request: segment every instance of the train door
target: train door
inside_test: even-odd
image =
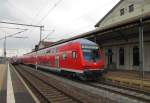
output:
[[[56,55],[55,60],[55,65],[58,69],[60,67],[59,62],[59,55]]]

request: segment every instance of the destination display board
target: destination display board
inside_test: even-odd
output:
[[[82,45],[82,48],[85,49],[98,49],[99,47],[95,45]]]

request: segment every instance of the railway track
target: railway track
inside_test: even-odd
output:
[[[115,87],[124,89],[137,92],[143,94],[150,96],[150,91],[143,90],[141,89],[135,88],[128,86],[121,85],[107,82],[103,81],[99,81],[99,83],[106,85],[112,86]]]
[[[67,94],[59,89],[58,89],[55,87],[44,81],[39,77],[35,76],[34,74],[30,72],[25,70],[26,69],[19,69],[19,67],[15,67],[16,69],[21,75],[30,86],[34,92],[35,92],[39,99],[41,103],[81,103],[83,102]]]
[[[87,85],[94,88],[101,90],[107,91],[111,93],[117,94],[118,95],[122,95],[122,96],[130,98],[137,101],[137,102],[134,103],[140,103],[138,102],[143,103],[150,103],[150,93],[145,91],[142,91],[130,88],[118,86],[117,85],[107,84],[103,82],[85,82],[81,81],[83,82],[76,80],[72,80],[81,84]],[[73,99],[70,95],[69,98],[71,97],[71,100],[73,100],[73,102],[62,102],[64,103],[69,103],[78,102],[80,103],[84,101],[81,101],[80,102],[79,97],[77,101],[76,98],[73,97]],[[26,71],[24,67],[23,71],[28,72],[29,72],[29,74],[33,75],[34,73],[34,72],[29,70],[28,68]],[[36,78],[41,79],[41,77],[37,77],[38,73],[35,77]],[[52,95],[56,95],[58,94],[54,94]],[[22,71],[21,69],[20,73]],[[29,79],[31,78],[29,77],[28,77]],[[61,103],[61,102],[57,102],[60,103]],[[48,94],[47,92],[46,94]],[[76,96],[78,97],[80,96]],[[85,103],[87,103],[86,101]],[[18,70],[19,72],[19,69]]]
[[[84,83],[86,84],[99,89],[105,90],[110,92],[119,94],[127,97],[135,99],[142,102],[150,103],[150,93],[145,91],[142,91],[138,90],[125,87],[122,87],[113,85],[100,82],[98,83],[99,82],[95,83],[91,82],[92,83]]]

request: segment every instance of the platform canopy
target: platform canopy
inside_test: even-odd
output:
[[[52,46],[63,43],[73,40],[81,38],[86,38],[90,40],[94,41],[100,45],[104,45],[103,44],[111,41],[122,40],[126,41],[126,43],[127,43],[129,39],[133,38],[137,38],[139,37],[138,33],[139,35],[139,27],[141,26],[140,22],[140,18],[136,18],[138,19],[135,19],[131,21],[127,22],[123,24],[117,25],[112,27],[100,28],[100,29],[98,28],[92,31],[87,32],[71,38],[63,40],[56,42],[51,45]],[[147,17],[143,17],[142,20],[142,25],[144,28],[144,33],[143,31],[144,36],[147,36],[150,31],[149,29],[150,25],[150,18],[149,16]]]

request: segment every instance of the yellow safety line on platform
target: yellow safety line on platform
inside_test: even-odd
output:
[[[6,99],[7,103],[15,103],[14,91],[13,90],[12,82],[10,72],[9,62],[7,68],[8,68],[7,71],[7,101]]]

